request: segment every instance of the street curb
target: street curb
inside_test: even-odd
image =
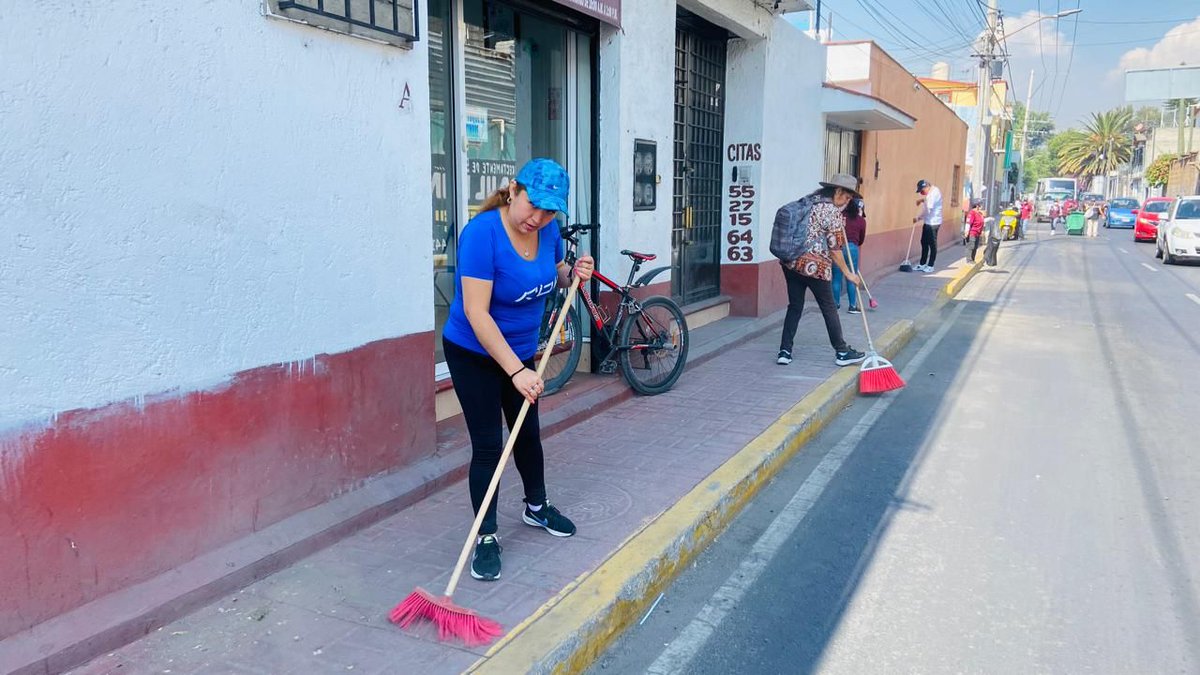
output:
[[[525,621],[516,626],[466,673],[580,673],[592,664],[618,635],[639,619],[651,602],[730,522],[772,477],[816,434],[836,417],[856,394],[858,369],[843,367],[661,515],[632,536],[596,569],[579,577]],[[878,341],[879,352],[891,359],[916,335],[913,320],[903,319],[891,325]],[[966,282],[956,277],[957,289]]]
[[[983,265],[982,261],[976,261],[976,262],[964,265],[944,287],[939,293],[941,302],[947,301],[954,298],[970,280],[977,273],[981,270]]]

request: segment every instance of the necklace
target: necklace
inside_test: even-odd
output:
[[[507,217],[507,208],[502,212],[502,216],[506,229],[510,234],[510,239],[516,249],[518,242],[523,249],[521,252],[522,257],[527,258],[531,257],[531,252],[529,246],[531,242],[530,240],[535,241],[536,233],[531,237],[527,237],[525,241],[520,241],[521,236],[513,227],[509,225],[509,221]]]

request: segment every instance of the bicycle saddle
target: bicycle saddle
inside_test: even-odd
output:
[[[619,253],[629,256],[633,260],[642,262],[655,260],[657,256],[653,254],[642,253],[628,250],[623,250]]]

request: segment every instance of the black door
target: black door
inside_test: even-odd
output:
[[[720,291],[721,189],[727,32],[680,8],[677,19],[675,73],[674,140],[674,188],[672,254],[672,294],[686,304],[716,296]]]

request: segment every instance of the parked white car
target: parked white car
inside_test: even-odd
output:
[[[1170,210],[1159,219],[1158,223],[1156,243],[1157,247],[1156,257],[1160,258],[1163,264],[1172,264],[1178,261],[1187,259],[1200,260],[1200,194],[1177,199]]]

